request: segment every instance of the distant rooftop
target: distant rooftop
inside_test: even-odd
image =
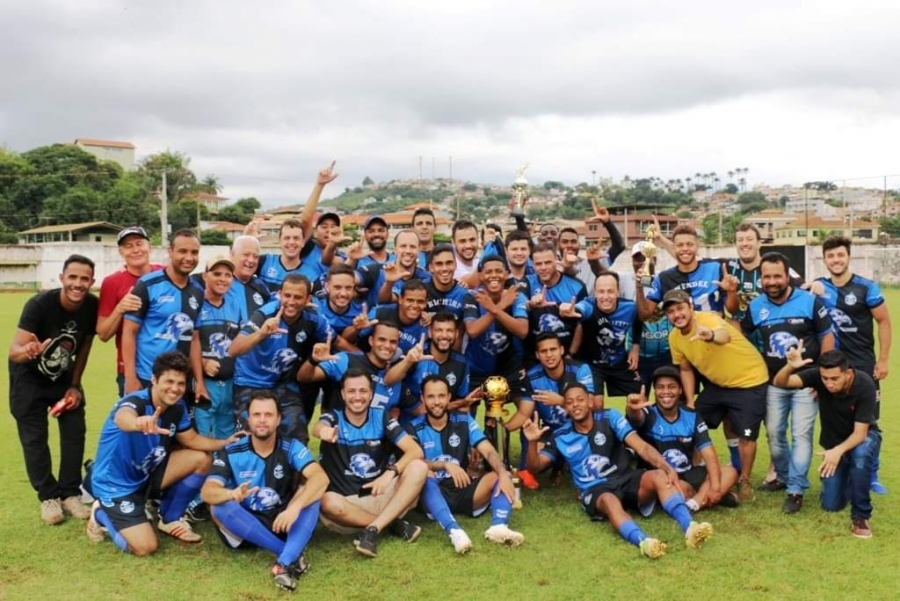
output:
[[[89,146],[110,147],[130,149],[135,149],[135,146],[129,142],[115,141],[99,140],[93,139],[79,138],[74,141],[74,145],[85,146]]]

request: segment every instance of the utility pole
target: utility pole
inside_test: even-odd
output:
[[[165,169],[162,173],[161,204],[160,216],[161,226],[161,243],[164,248],[168,247],[168,227],[167,204],[167,175]]]

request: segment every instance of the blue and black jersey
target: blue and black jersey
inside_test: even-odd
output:
[[[469,450],[478,446],[482,441],[487,440],[482,430],[474,419],[467,413],[452,412],[448,414],[448,422],[442,430],[436,430],[429,422],[426,415],[421,415],[413,419],[408,428],[418,443],[423,449],[426,461],[437,461],[454,464],[465,470],[469,464]],[[446,470],[435,471],[435,477],[440,480],[451,477]]]
[[[726,266],[727,272],[738,280],[738,290],[739,310],[731,316],[735,321],[740,322],[743,318],[752,300],[761,295],[765,294],[762,282],[760,266],[749,270],[743,267],[738,257],[727,260]],[[798,289],[803,283],[802,279],[794,270],[789,268],[790,284]],[[758,332],[755,332],[747,339],[762,352],[764,352],[762,340]]]
[[[386,467],[395,445],[407,436],[397,421],[391,418],[387,410],[373,407],[369,407],[367,420],[360,426],[353,425],[346,417],[341,409],[335,409],[323,413],[319,420],[338,429],[338,439],[336,443],[322,441],[320,447],[320,463],[330,479],[328,490],[347,496],[358,494],[362,485],[369,483],[381,475]]]
[[[148,273],[138,280],[131,293],[141,299],[141,308],[137,311],[125,313],[125,319],[137,323],[140,327],[137,334],[135,351],[137,376],[142,380],[150,380],[152,375],[152,365],[157,356],[166,352],[178,350],[188,356],[194,328],[203,300],[203,292],[189,283],[182,287],[177,286],[169,277],[165,269]]]
[[[526,357],[534,357],[534,339],[538,334],[546,332],[554,333],[559,337],[567,353],[578,322],[574,319],[564,319],[559,317],[559,304],[571,302],[574,297],[576,303],[586,298],[587,292],[584,284],[575,278],[561,273],[559,280],[555,285],[547,287],[547,294],[545,300],[554,304],[529,310],[529,335],[526,339],[525,349]],[[527,299],[541,291],[545,287],[536,274],[526,276],[524,293]]]
[[[816,361],[820,353],[820,339],[832,331],[832,321],[827,309],[820,299],[803,290],[791,288],[788,298],[781,304],[774,303],[766,295],[760,296],[752,301],[741,325],[746,332],[760,331],[764,346],[763,354],[771,379],[785,364],[786,352],[793,347],[798,347],[798,340],[803,340],[804,350],[803,357]]]
[[[373,262],[361,267],[357,267],[357,271],[359,282],[359,288],[366,291],[366,300],[371,308],[378,304],[378,294],[386,280],[383,270],[383,265],[377,262]],[[392,293],[398,297],[400,296],[404,282],[410,279],[418,279],[426,283],[430,282],[432,278],[431,273],[417,266],[410,277],[401,279],[394,283],[392,289]]]
[[[465,349],[465,357],[473,374],[488,376],[520,369],[522,368],[523,348],[523,341],[509,332],[495,319],[482,334],[475,338],[469,339]],[[528,318],[528,312],[526,308],[526,297],[520,293],[507,311],[514,318]],[[485,309],[475,302],[473,296],[471,303],[466,307],[464,319],[467,323],[478,319],[487,313]]]
[[[449,358],[443,363],[439,363],[433,359],[425,359],[417,363],[409,372],[404,380],[404,388],[412,397],[415,401],[414,406],[418,404],[422,390],[422,383],[427,376],[434,375],[439,376],[449,383],[451,400],[466,397],[470,392],[470,379],[468,363],[463,355],[450,350]],[[425,351],[428,355],[428,344]]]
[[[539,452],[555,464],[561,458],[565,460],[570,469],[574,484],[581,495],[592,488],[605,483],[612,478],[622,476],[629,471],[630,456],[624,441],[633,431],[627,420],[618,410],[610,408],[593,413],[594,426],[590,432],[583,434],[576,431],[571,421],[553,431],[549,444]]]
[[[245,320],[252,316],[255,311],[271,300],[271,294],[265,283],[258,276],[254,275],[245,283],[236,278],[233,279],[228,295],[233,296],[243,300],[243,306],[246,317]]]
[[[362,309],[362,304],[353,299],[343,313],[339,313],[334,310],[329,303],[327,296],[323,291],[316,295],[314,300],[319,312],[328,322],[336,335],[341,335],[347,327],[352,325],[355,317],[361,313]]]
[[[706,424],[694,410],[679,406],[677,418],[673,422],[663,417],[657,405],[643,409],[644,417],[643,423],[637,430],[641,437],[653,446],[677,473],[683,473],[693,468],[694,453],[712,445]]]
[[[204,299],[195,327],[198,333],[202,357],[206,359],[213,359],[219,363],[219,369],[215,376],[204,376],[213,380],[229,380],[233,377],[235,360],[228,352],[232,342],[237,336],[245,319],[244,308],[240,303],[241,299],[234,295],[226,295],[219,306],[213,305],[209,300]]]
[[[455,282],[449,291],[441,291],[436,288],[433,281],[426,283],[427,297],[426,312],[435,313],[445,311],[452,313],[457,319],[458,323],[462,323],[466,304],[472,302],[472,296],[469,290],[461,286]]]
[[[722,281],[722,262],[717,259],[700,259],[697,266],[693,271],[686,273],[679,270],[677,265],[667,269],[654,276],[651,286],[645,293],[646,299],[659,304],[668,290],[679,289],[686,290],[692,297],[696,311],[715,311],[721,314],[724,310],[725,294],[714,282]]]
[[[428,336],[428,328],[422,325],[420,320],[407,324],[402,321],[399,314],[399,306],[395,303],[376,306],[370,310],[368,316],[370,320],[377,320],[381,323],[388,322],[394,322],[399,328],[399,340],[398,347],[401,353],[405,354],[421,340],[422,335]],[[367,328],[359,331],[358,335],[357,346],[364,351],[370,350],[369,338],[374,328]]]
[[[360,352],[340,352],[335,355],[336,359],[321,362],[318,366],[324,373],[328,381],[324,387],[323,408],[328,409],[343,408],[343,401],[340,393],[341,379],[348,369],[353,368],[361,369],[370,375],[375,384],[371,407],[379,409],[389,410],[399,405],[401,400],[401,387],[399,383],[389,387],[384,384],[384,377],[390,367],[380,368],[373,364],[366,353]]]
[[[288,275],[297,274],[306,276],[313,285],[317,282],[320,274],[318,267],[310,261],[302,260],[299,266],[293,269],[288,269],[283,265],[280,254],[272,254],[268,253],[260,255],[257,270],[257,274],[273,294],[280,291],[284,280]]]
[[[824,284],[825,292],[821,299],[824,305],[828,308],[834,327],[840,349],[848,358],[851,365],[869,374],[873,373],[876,362],[874,328],[872,310],[882,305],[885,301],[878,284],[871,280],[854,274],[844,286],[837,287],[830,278],[821,277],[817,279]]]
[[[145,486],[154,470],[161,465],[168,455],[176,434],[192,429],[187,406],[182,399],[164,410],[157,421],[158,426],[169,431],[168,435],[152,434],[147,435],[141,432],[124,432],[115,424],[115,415],[120,409],[129,408],[135,411],[139,417],[153,415],[155,411],[151,398],[152,388],[141,390],[125,396],[114,405],[101,430],[96,457],[91,473],[91,488],[93,496],[103,502],[110,502],[114,499],[135,493]]]
[[[596,391],[592,371],[588,365],[574,360],[564,359],[564,371],[561,379],[553,379],[540,364],[533,366],[527,373],[528,386],[526,399],[532,400],[544,426],[549,426],[553,431],[569,421],[568,415],[561,405],[550,405],[533,399],[534,392],[547,391],[562,394],[567,384],[577,382],[585,386],[591,395]]]
[[[634,301],[619,298],[613,313],[606,313],[598,309],[595,298],[591,296],[577,303],[574,309],[580,314],[583,331],[582,343],[578,353],[579,358],[597,366],[619,367],[625,365],[631,345],[640,342],[643,323],[638,318],[636,305]]]
[[[309,465],[315,462],[310,451],[299,440],[277,437],[274,451],[266,457],[259,456],[253,447],[252,439],[248,436],[238,440],[215,454],[211,471],[207,479],[220,481],[226,488],[234,489],[248,481],[250,489],[259,488],[240,503],[246,510],[273,518],[287,507],[297,488],[297,477]]]
[[[395,253],[388,253],[384,261],[380,261],[370,255],[367,255],[356,261],[355,268],[359,270],[363,269],[372,264],[377,264],[382,266],[387,263],[391,263],[396,261]],[[426,267],[420,265],[422,268]]]

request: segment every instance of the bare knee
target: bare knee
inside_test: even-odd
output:
[[[154,537],[147,538],[143,538],[138,541],[129,541],[128,546],[130,553],[137,557],[146,557],[155,553],[158,549],[158,540]]]
[[[191,459],[193,463],[195,472],[201,474],[208,474],[212,466],[212,459],[211,454],[200,451],[193,451],[194,455]]]
[[[404,469],[402,476],[404,480],[408,480],[424,482],[428,474],[428,468],[426,463],[418,458],[409,462]]]
[[[322,513],[331,518],[339,518],[345,514],[345,505],[346,501],[344,497],[334,492],[326,492],[321,499],[321,504],[320,508]]]

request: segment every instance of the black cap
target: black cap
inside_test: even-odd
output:
[[[363,230],[367,230],[372,224],[379,223],[387,229],[387,224],[384,218],[378,215],[371,215],[366,219],[364,223]]]
[[[667,365],[658,368],[654,371],[651,377],[651,381],[654,385],[659,378],[670,377],[674,379],[680,383],[680,369],[672,365]]]
[[[145,229],[139,226],[133,226],[122,229],[117,236],[117,244],[121,245],[124,239],[129,236],[135,235],[149,241],[149,237],[146,232]]]
[[[337,225],[341,225],[341,221],[340,217],[337,213],[333,212],[327,212],[320,215],[317,220],[316,223],[317,226],[326,220],[330,220],[335,221]]]

